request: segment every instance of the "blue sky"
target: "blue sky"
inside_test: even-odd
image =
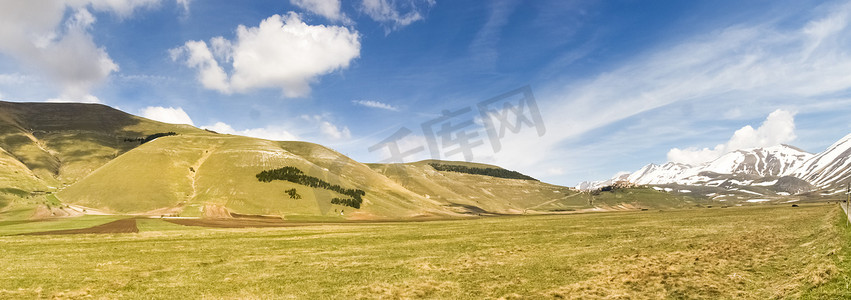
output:
[[[11,101],[64,101],[99,102],[135,114],[170,122],[182,122],[223,132],[281,140],[304,140],[326,145],[365,163],[392,159],[384,142],[404,127],[409,134],[394,143],[402,151],[416,150],[404,162],[433,157],[452,160],[470,160],[501,165],[556,184],[574,185],[583,180],[605,179],[620,171],[633,171],[648,163],[681,162],[700,163],[736,149],[786,143],[817,153],[851,131],[851,53],[850,4],[838,1],[562,1],[316,0],[234,1],[149,0],[2,1],[0,9],[0,99]],[[516,122],[515,111],[531,120],[497,138],[487,135],[487,125],[504,126],[494,115],[481,114],[479,103],[526,86],[532,91],[542,122],[532,122],[530,104],[510,97],[493,110]],[[437,120],[433,133],[444,125],[455,129],[431,136],[422,125]],[[460,135],[471,143],[466,149],[450,143]],[[442,113],[468,109],[465,113],[443,120]]]

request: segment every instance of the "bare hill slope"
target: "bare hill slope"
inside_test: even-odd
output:
[[[27,209],[34,209],[55,216],[59,210],[76,209],[68,204],[86,208],[88,212],[218,218],[244,217],[248,215],[278,216],[292,220],[344,220],[439,218],[489,214],[544,213],[594,209],[594,199],[602,196],[581,194],[570,188],[544,183],[522,174],[490,165],[462,162],[426,161],[407,164],[363,164],[325,147],[307,142],[275,141],[216,133],[185,125],[166,124],[131,115],[103,105],[87,104],[24,103],[0,102],[0,177],[0,183],[25,204],[13,206],[19,216]],[[644,201],[650,198],[629,196],[641,194],[626,192],[625,197],[615,197],[602,203],[608,207]],[[261,180],[260,173],[264,172],[277,175]],[[4,213],[2,208],[10,200],[0,203],[0,218]],[[80,210],[73,213],[58,212],[63,215],[84,213]]]

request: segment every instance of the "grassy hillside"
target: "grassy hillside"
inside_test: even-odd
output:
[[[641,202],[651,207],[674,207],[667,194],[642,191],[640,197],[616,197],[597,201],[598,205],[585,196],[569,188],[543,183],[522,174],[490,165],[462,162],[424,161],[408,164],[362,164],[320,145],[302,142],[278,142],[246,137],[217,134],[185,125],[173,125],[152,121],[96,104],[19,103],[0,102],[0,151],[0,165],[7,167],[0,170],[0,183],[9,189],[0,191],[0,208],[17,199],[27,199],[12,209],[41,209],[45,216],[69,215],[74,212],[50,210],[70,203],[114,214],[175,215],[193,217],[229,217],[233,214],[282,216],[291,220],[317,219],[332,220],[436,218],[490,214],[548,213],[592,209],[623,209],[622,203]],[[348,199],[339,191],[313,187],[282,180],[261,183],[256,176],[259,172],[293,166],[309,177],[345,189],[363,190],[365,194],[359,208],[331,203],[333,198]],[[175,132],[143,144],[141,140],[152,135]],[[36,191],[58,191],[57,196],[44,194]]]
[[[322,216],[336,218],[408,218],[418,216],[447,216],[437,203],[414,194],[363,165],[322,146],[300,142],[278,142],[245,137],[222,135],[195,135],[187,134],[160,138],[118,157],[79,182],[63,190],[59,195],[63,201],[120,213],[155,213],[163,208],[172,208],[167,213],[178,213],[182,216],[200,216],[205,213],[209,216],[221,207],[238,214],[277,215],[293,218]],[[330,191],[282,181],[260,182],[255,176],[260,172],[286,166],[296,167],[307,174],[344,187],[366,190],[362,209],[330,204],[330,199],[340,196]],[[284,191],[294,187],[302,199],[291,199]]]
[[[30,169],[2,148],[0,148],[0,188],[17,189],[28,191],[40,190],[44,190],[46,187],[43,181],[38,178]]]
[[[45,191],[47,187],[42,180],[37,177],[22,163],[16,159],[0,147],[0,212],[4,212],[7,205],[13,202],[29,199],[34,191]]]
[[[414,163],[402,164],[370,164],[369,166],[414,192],[438,201],[461,212],[510,214],[561,212],[593,210],[684,207],[690,204],[691,198],[672,195],[647,188],[637,188],[598,193],[580,193],[570,188],[543,183],[535,180],[509,179],[447,171],[439,171],[431,166],[435,163],[481,169],[489,168],[502,169],[491,165],[465,162],[444,162],[428,160]]]
[[[596,207],[611,209],[649,209],[690,207],[710,203],[705,199],[693,197],[679,193],[668,193],[656,190],[652,188],[639,186],[631,188],[617,188],[610,191],[588,192],[584,193],[576,199],[591,203]]]
[[[86,178],[58,193],[61,201],[118,213],[175,214],[185,216],[227,217],[227,212],[254,215],[279,215],[291,220],[314,219],[402,219],[422,217],[448,217],[465,215],[543,213],[590,209],[592,204],[580,194],[568,188],[544,183],[534,180],[509,179],[447,171],[437,171],[426,161],[404,165],[362,164],[322,146],[303,142],[278,142],[230,135],[182,134],[157,139],[120,156]],[[297,168],[307,175],[347,189],[358,189],[366,192],[363,205],[358,209],[331,203],[331,199],[344,196],[332,191],[279,180],[261,182],[255,177],[259,172],[288,166]],[[440,162],[444,164],[457,164],[475,168],[499,168],[494,166],[472,163]],[[285,191],[295,189],[300,199],[292,199]],[[661,198],[665,201],[666,194],[650,191]]]
[[[56,186],[75,182],[119,155],[138,146],[138,142],[124,140],[138,138],[160,132],[195,133],[204,133],[205,131],[186,125],[176,125],[157,122],[128,114],[101,104],[59,103],[17,103],[0,101],[0,146],[29,169],[41,180],[51,186]]]
[[[436,201],[459,212],[478,213],[520,214],[526,212],[551,210],[560,207],[563,199],[571,197],[576,193],[569,188],[547,184],[532,180],[509,179],[447,171],[438,171],[430,165],[438,161],[428,160],[406,164],[368,164],[372,169],[388,177],[408,189],[422,196]],[[491,165],[463,162],[438,162],[445,165],[459,165],[471,168],[499,168]]]

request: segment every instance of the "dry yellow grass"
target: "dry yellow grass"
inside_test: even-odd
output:
[[[183,298],[234,298],[255,299],[284,298],[411,299],[416,298],[479,299],[566,298],[577,299],[643,299],[647,298],[730,299],[812,298],[839,299],[851,297],[848,287],[851,233],[840,225],[838,207],[830,205],[808,205],[800,207],[780,206],[586,214],[577,215],[485,218],[472,220],[401,223],[321,225],[291,228],[237,229],[208,229],[180,226],[156,220],[139,220],[139,234],[35,237],[20,236],[0,237],[0,275],[0,298]]]

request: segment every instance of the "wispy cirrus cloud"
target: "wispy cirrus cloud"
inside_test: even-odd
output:
[[[385,29],[385,33],[400,29],[413,23],[425,19],[425,14],[430,8],[436,4],[436,0],[361,0],[360,9],[373,20],[382,24]]]
[[[734,107],[748,107],[735,114],[740,120],[763,117],[773,110],[786,107],[795,110],[796,106],[828,98],[851,89],[851,53],[845,50],[851,45],[851,33],[848,23],[851,5],[844,3],[830,3],[812,10],[810,19],[791,26],[782,16],[758,23],[742,23],[710,32],[694,34],[680,41],[673,41],[624,62],[620,65],[584,80],[561,81],[535,90],[548,128],[556,128],[541,138],[519,135],[507,138],[517,140],[503,143],[507,148],[493,155],[493,161],[498,164],[523,170],[545,170],[553,164],[568,166],[582,164],[569,154],[571,149],[564,148],[570,141],[594,130],[639,115],[656,113],[673,104],[688,104],[692,109],[679,114],[678,124],[685,127],[679,133],[681,138],[699,134],[698,122],[720,119]],[[673,147],[706,147],[724,142],[720,140],[696,145],[655,144],[644,148],[658,148],[661,155]],[[564,177],[575,178],[581,170],[566,169]],[[787,11],[788,18],[800,16],[800,11]],[[547,153],[529,159],[528,153]],[[634,132],[640,135],[651,132]]]
[[[385,110],[394,111],[399,111],[399,108],[395,106],[385,103],[379,101],[369,100],[354,100],[351,102],[357,105],[373,108],[376,108]]]

